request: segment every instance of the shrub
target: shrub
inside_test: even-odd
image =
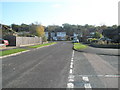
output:
[[[46,36],[43,36],[42,39],[43,42],[46,42],[47,40]]]
[[[86,40],[90,43],[93,42],[97,42],[98,39],[94,38],[90,38]]]

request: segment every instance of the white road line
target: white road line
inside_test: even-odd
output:
[[[73,56],[74,54],[74,49],[73,51]]]
[[[71,59],[71,62],[73,62],[73,59]]]
[[[119,78],[120,76],[120,75],[106,75],[103,77],[111,77],[116,78],[114,77]]]
[[[89,78],[87,77],[82,77],[82,78],[85,82],[84,87],[87,88],[92,88],[90,83],[87,82],[89,82]]]
[[[72,82],[75,80],[71,78],[67,81]]]
[[[68,79],[70,79],[67,81],[72,82],[74,81],[74,75],[69,75]]]
[[[67,78],[71,79],[69,78],[74,78],[76,76],[72,75],[68,75],[70,76]]]
[[[89,82],[89,81],[88,77],[82,77],[84,81]]]
[[[67,88],[74,88],[74,83],[71,82],[74,82],[74,75],[72,75],[73,73],[73,61],[74,55],[74,51],[73,49],[72,56],[70,64],[70,68],[69,75],[68,79]]]
[[[71,75],[73,72],[73,70],[71,68],[69,72]]]
[[[73,58],[71,58],[71,61],[73,61]]]
[[[83,87],[88,88],[92,88],[90,84],[91,83],[87,83],[83,85],[85,86]]]
[[[73,68],[73,64],[71,64],[70,66],[71,70]]]
[[[74,84],[72,83],[68,83],[67,86],[67,88],[74,88]]]
[[[73,65],[73,63],[72,61],[70,65]]]

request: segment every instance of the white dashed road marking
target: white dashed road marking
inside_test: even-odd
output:
[[[74,88],[74,84],[72,83],[68,83],[67,86],[67,88]]]
[[[82,77],[84,81],[88,82],[89,81],[88,77]]]
[[[67,88],[74,88],[74,82],[73,84],[75,76],[73,74],[74,62],[73,63],[74,59],[74,51],[73,49],[72,56],[70,64],[70,68],[69,75],[68,79]],[[88,89],[89,87],[91,89],[92,88],[89,82],[89,78],[86,76],[82,76],[82,78],[85,83],[84,84],[84,88]]]
[[[73,67],[72,63],[70,66],[71,70]]]
[[[91,83],[87,83],[83,85],[85,86],[83,87],[88,88],[92,88],[90,84]]]
[[[73,68],[73,63],[74,55],[74,51],[73,49],[72,56],[70,66],[69,76],[68,79],[67,88],[74,88],[74,83],[71,82],[75,82],[74,81]]]
[[[89,82],[89,78],[87,77],[82,77],[82,78],[86,83],[84,85],[85,88],[92,88]]]
[[[74,75],[69,75],[68,80],[69,78],[69,82],[73,82],[74,80]]]
[[[73,70],[71,68],[69,73],[72,74],[73,72]]]

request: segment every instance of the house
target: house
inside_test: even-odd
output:
[[[48,32],[45,32],[45,35],[48,40],[49,34],[48,36]]]
[[[79,35],[75,33],[74,34],[73,32],[73,36],[76,37]]]
[[[55,32],[51,32],[50,35],[51,37],[55,37]]]
[[[55,32],[51,32],[50,35],[50,40],[54,40],[55,34]]]
[[[50,36],[48,32],[45,32],[45,37],[46,35],[47,39],[56,41],[59,40],[66,40],[66,35],[67,37],[66,32],[52,32],[51,31]]]
[[[57,32],[57,36],[56,34],[58,40],[66,40],[66,32]]]

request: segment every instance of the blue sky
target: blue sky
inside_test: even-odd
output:
[[[35,2],[35,0],[34,1],[34,2],[23,0],[25,1],[20,1],[18,0],[17,2],[14,0],[10,2],[9,0],[9,2],[5,0],[0,2],[0,7],[2,3],[2,23],[9,25],[13,23],[17,24],[26,23],[24,24],[29,24],[37,22],[42,24],[43,25],[48,26],[46,25],[51,25],[55,24],[56,25],[60,25],[64,23],[76,24],[83,25],[87,24],[94,25],[101,25],[103,24],[111,26],[111,25],[118,24],[118,1],[120,0],[40,0]],[[1,6],[0,8],[1,10]]]

